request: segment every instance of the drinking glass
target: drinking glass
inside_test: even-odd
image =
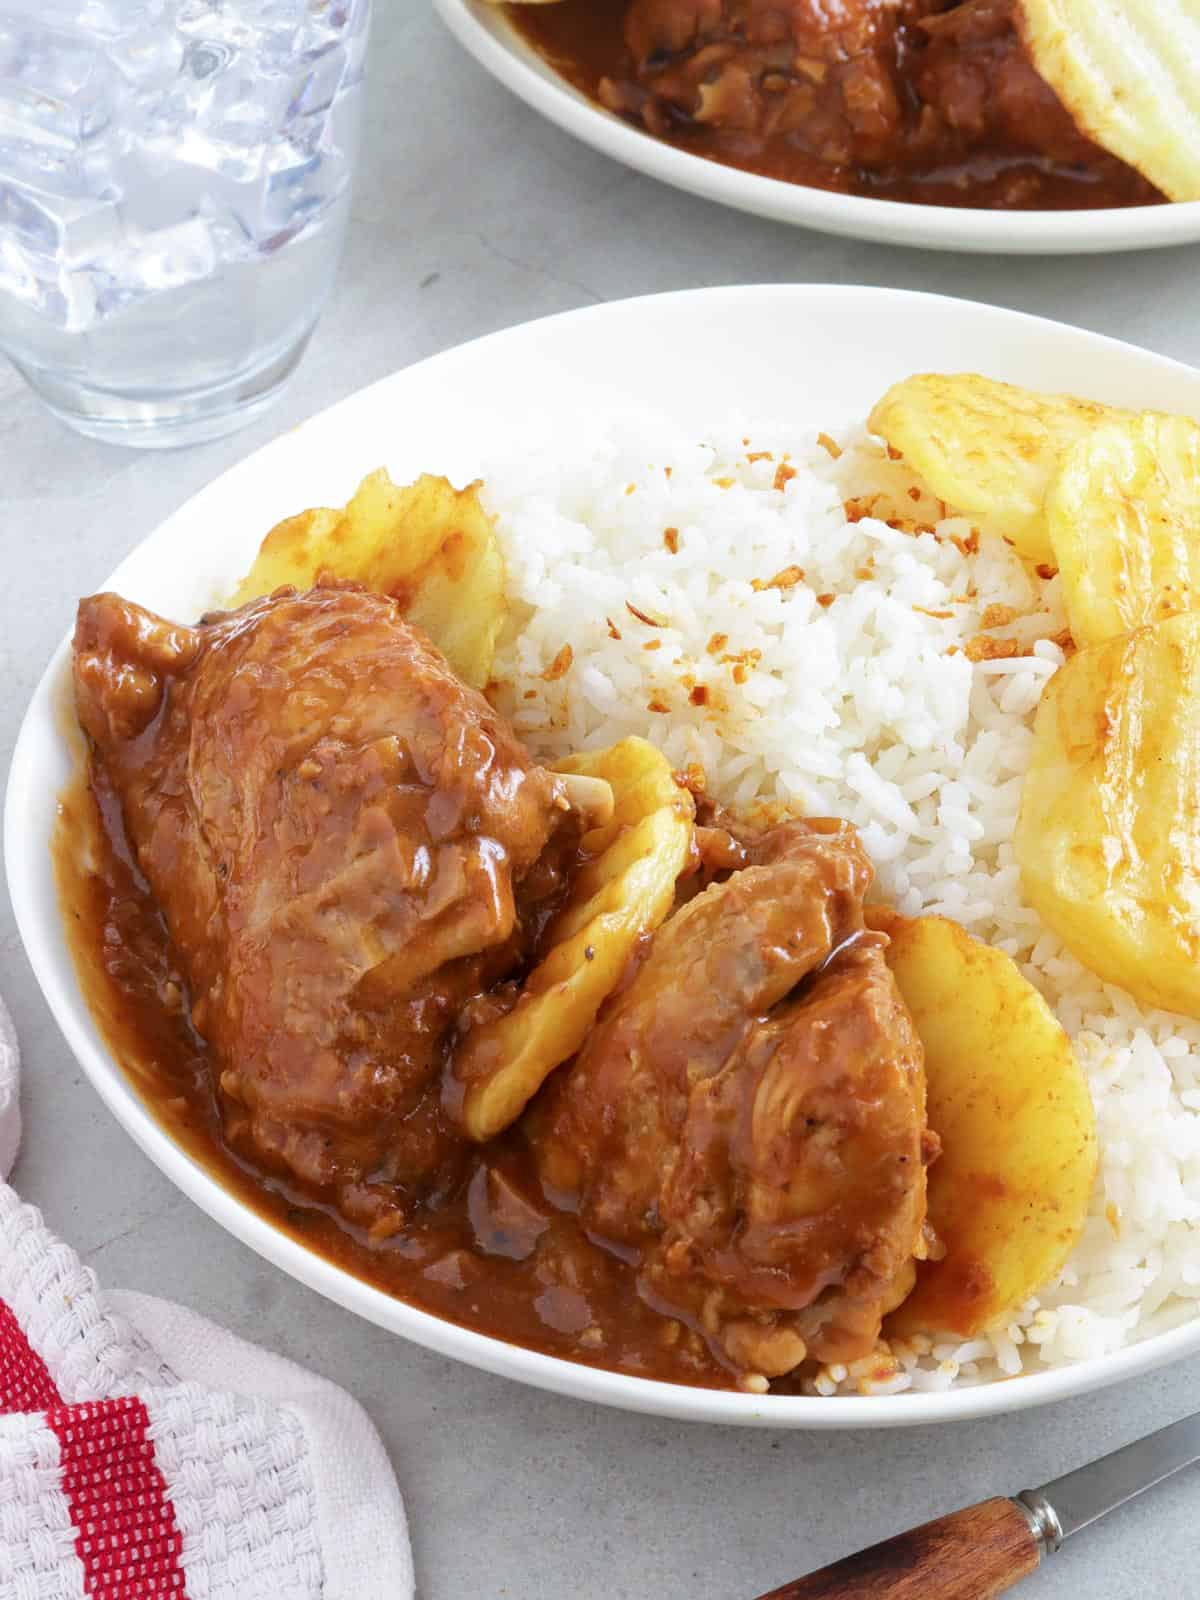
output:
[[[161,448],[219,437],[255,417],[277,396],[302,355],[334,280],[346,228],[358,139],[370,0],[0,0],[0,346],[53,413],[82,433],[110,442]]]

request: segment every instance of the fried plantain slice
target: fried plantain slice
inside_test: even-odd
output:
[[[343,511],[319,507],[288,519],[270,530],[231,604],[238,605],[288,584],[302,590],[312,587],[321,573],[356,581],[396,599],[404,616],[432,639],[458,675],[477,689],[487,684],[497,638],[506,615],[504,562],[491,522],[480,501],[477,484],[458,491],[446,478],[424,475],[408,486],[398,487],[383,468],[365,478]]]
[[[614,791],[612,820],[584,835],[583,848],[592,856],[577,876],[569,899],[543,936],[546,953],[525,983],[514,1009],[467,1032],[455,1053],[450,1076],[461,1097],[457,1115],[469,1137],[482,1143],[513,1123],[552,1070],[579,1050],[603,1002],[618,985],[640,938],[658,928],[673,907],[676,881],[690,860],[695,806],[690,794],[674,782],[668,761],[647,741],[631,737],[606,750],[571,757],[556,768],[561,773],[603,779]]]
[[[1105,981],[1122,987],[1141,1003],[1200,1018],[1200,680],[1200,614],[1191,611],[1110,639],[1079,652],[1051,678],[1039,705],[1013,846],[1026,900],[1085,967]]]
[[[941,1140],[941,1152],[928,1175],[928,1218],[944,1253],[917,1266],[916,1286],[889,1324],[895,1332],[954,1331],[967,1338],[1004,1318],[1057,1274],[1082,1234],[1097,1166],[1095,1119],[1089,1089],[1069,1039],[1045,1001],[1005,953],[975,940],[958,924],[935,915],[911,919],[876,911],[869,920],[890,935],[886,958],[925,1048],[928,1123]]]
[[[1137,417],[1114,419],[1080,441],[1068,455],[1046,499],[1046,519],[1055,562],[1061,573],[1071,635],[1079,646],[1088,646],[1177,613],[1200,608],[1200,424],[1189,418],[1148,413]]]
[[[1145,176],[1172,201],[1200,200],[1200,7],[1195,0],[1017,0],[1016,21],[1037,72],[1054,89],[1084,134]]]
[[[1062,394],[1043,394],[973,374],[921,374],[893,386],[876,405],[869,420],[870,429],[900,453],[933,494],[954,511],[976,518],[982,528],[1005,537],[1031,562],[1049,562],[1054,558],[1045,522],[1044,504],[1049,486],[1066,452],[1095,426],[1115,416],[1132,416],[1101,404]]]

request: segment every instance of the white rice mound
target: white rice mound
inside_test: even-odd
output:
[[[877,893],[907,914],[942,913],[1011,955],[1051,1003],[1073,1040],[1096,1101],[1101,1168],[1084,1237],[1061,1276],[1003,1326],[965,1344],[957,1335],[893,1343],[854,1369],[827,1367],[810,1384],[816,1394],[939,1390],[1096,1357],[1170,1328],[1197,1314],[1200,1280],[1200,1024],[1139,1006],[1083,969],[1022,901],[1011,843],[1039,694],[1064,657],[1058,580],[1032,577],[1001,538],[976,535],[969,521],[948,516],[861,426],[730,422],[696,437],[652,418],[621,421],[596,437],[539,438],[487,465],[484,497],[505,547],[513,614],[495,666],[501,704],[535,752],[548,759],[636,734],[654,741],[680,769],[698,762],[716,799],[736,808],[780,800],[804,813],[848,817],[858,828],[877,869]],[[982,635],[1015,642],[1026,653],[972,661],[966,647]]]

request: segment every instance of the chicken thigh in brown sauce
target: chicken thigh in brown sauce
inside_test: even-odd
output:
[[[81,603],[75,638],[75,684],[80,721],[91,742],[93,783],[114,791],[140,868],[155,895],[186,973],[195,1030],[217,1050],[227,1136],[267,1169],[282,1169],[331,1194],[348,1217],[387,1226],[399,1202],[453,1182],[461,1140],[440,1111],[440,1075],[446,1044],[467,1001],[500,982],[519,964],[555,875],[533,870],[567,817],[561,782],[531,763],[509,727],[398,614],[392,601],[351,586],[329,585],[301,595],[286,591],[191,627],[175,626],[110,593]]]
[[[923,1049],[882,955],[886,940],[864,930],[862,906],[873,873],[851,826],[837,822],[777,826],[751,846],[747,865],[692,899],[660,930],[644,963],[571,1066],[555,1080],[530,1119],[531,1138],[546,1192],[577,1213],[591,1236],[636,1258],[639,1290],[651,1304],[700,1328],[737,1371],[767,1378],[790,1371],[809,1356],[828,1362],[855,1360],[874,1348],[882,1319],[911,1289],[925,1221],[925,1168],[937,1145],[926,1129]]]

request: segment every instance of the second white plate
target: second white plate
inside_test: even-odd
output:
[[[918,205],[830,192],[743,172],[662,143],[598,107],[555,72],[516,33],[501,10],[486,0],[434,0],[435,7],[455,36],[490,73],[542,115],[592,147],[634,169],[689,192],[733,208],[778,221],[840,235],[928,249],[977,253],[1050,254],[1096,253],[1162,247],[1200,241],[1200,202],[1103,210],[1025,212]]]

